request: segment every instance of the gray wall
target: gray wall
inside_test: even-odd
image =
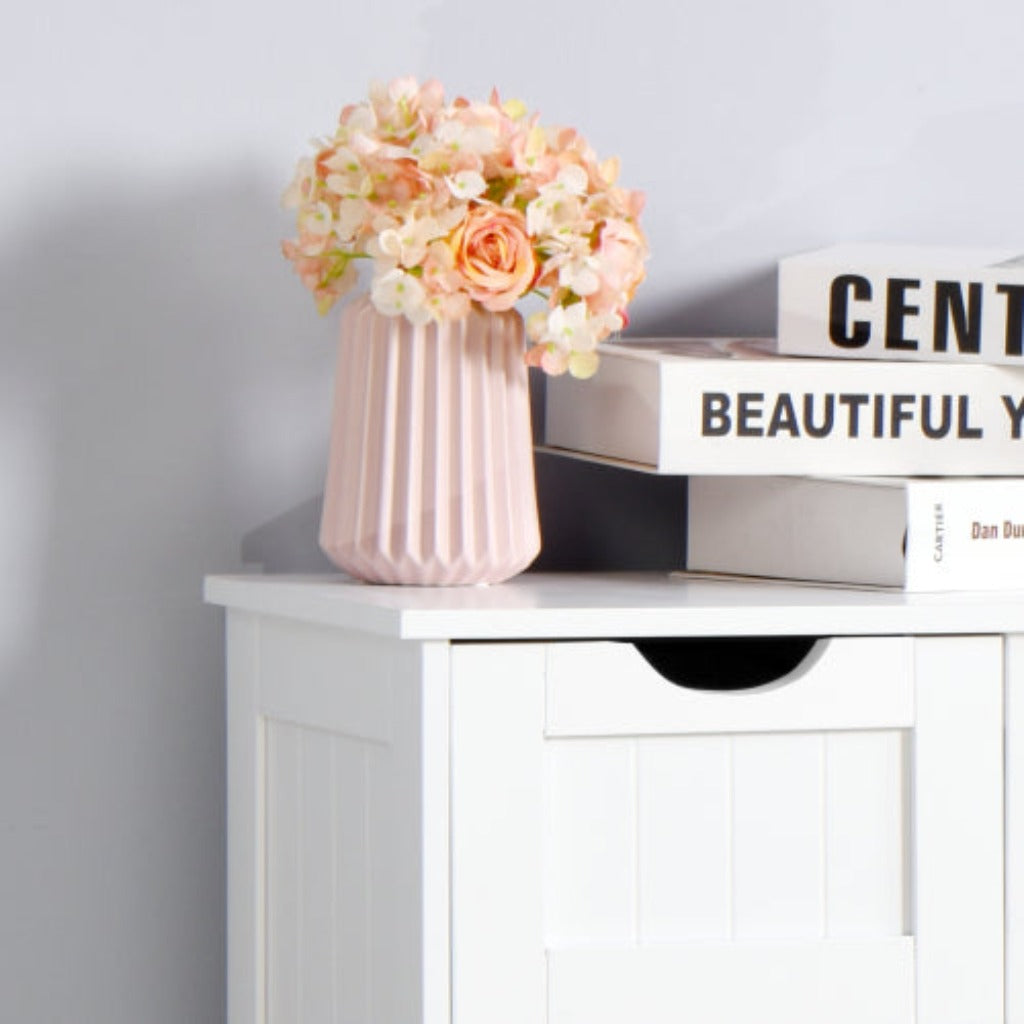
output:
[[[276,250],[290,223],[276,203],[296,157],[372,79],[407,73],[441,77],[451,93],[519,95],[548,122],[579,126],[602,156],[620,154],[625,184],[645,190],[653,261],[632,313],[634,333],[769,332],[774,324],[774,264],[780,255],[842,239],[1024,244],[1024,139],[1019,128],[1024,110],[1024,8],[1015,0],[906,0],[632,3],[533,0],[511,5],[454,0],[256,5],[235,0],[180,0],[162,5],[54,0],[8,12],[0,44],[4,138],[0,183],[0,1016],[26,1024],[198,1024],[222,1020],[224,800],[221,617],[199,601],[202,575],[261,563],[274,570],[325,568],[313,541],[324,459],[335,318],[321,320]],[[547,567],[669,565],[678,559],[682,481],[649,482],[594,467],[559,468],[540,462]]]

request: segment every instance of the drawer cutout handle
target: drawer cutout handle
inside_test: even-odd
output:
[[[756,636],[750,637],[639,639],[628,641],[661,676],[674,685],[689,689],[712,691],[744,691],[772,684],[790,675],[808,659],[819,643],[820,638],[803,636]]]

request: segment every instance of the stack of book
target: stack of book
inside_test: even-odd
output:
[[[550,449],[652,472],[688,476],[687,567],[690,571],[932,591],[1024,588],[1024,258],[1011,251],[843,245],[780,260],[777,338],[635,339],[603,345],[599,374],[584,383],[564,376],[548,381],[545,444]]]

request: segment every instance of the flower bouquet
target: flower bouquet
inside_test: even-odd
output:
[[[420,324],[461,320],[474,305],[492,312],[508,311],[523,297],[536,293],[545,304],[527,317],[528,362],[551,374],[593,375],[598,365],[596,344],[626,324],[626,308],[643,276],[648,246],[638,223],[643,195],[616,185],[619,164],[613,159],[599,162],[584,138],[573,129],[544,127],[519,101],[501,102],[496,92],[484,103],[457,99],[447,104],[439,82],[401,78],[372,87],[368,101],[343,108],[334,136],[318,143],[315,155],[300,160],[284,202],[297,211],[297,235],[282,246],[322,313],[357,285],[360,260],[371,265],[370,299],[379,312]]]

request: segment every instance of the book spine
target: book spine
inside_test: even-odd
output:
[[[1024,480],[894,481],[890,484],[870,480],[768,477],[692,478],[689,484],[687,516],[687,568],[697,571],[838,584],[898,587],[910,592],[1011,589],[1024,586]]]
[[[843,358],[977,362],[1024,366],[1024,272],[1018,267],[964,268],[961,273],[940,275],[909,264],[846,265],[802,257],[780,260],[778,286],[778,343],[781,354]]]
[[[906,565],[906,589],[916,591],[937,591],[1011,589],[1024,587],[1024,481],[949,481],[912,481],[907,491],[908,537]]]
[[[661,472],[684,474],[742,474],[936,476],[1024,476],[1024,371],[988,366],[766,359],[677,362],[663,366],[657,467]]]
[[[902,487],[847,481],[794,477],[692,477],[688,483],[686,568],[696,571],[827,583],[902,587],[905,582],[906,509]]]

